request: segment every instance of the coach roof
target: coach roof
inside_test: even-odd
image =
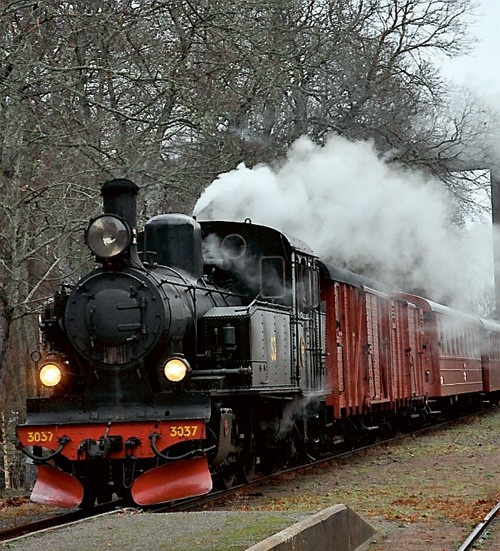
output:
[[[362,275],[357,274],[346,269],[318,260],[318,264],[320,268],[321,275],[323,279],[347,284],[358,287],[366,287],[388,294],[392,293],[391,289],[385,285],[377,281]]]

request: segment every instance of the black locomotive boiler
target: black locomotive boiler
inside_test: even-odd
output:
[[[103,214],[90,221],[84,238],[99,265],[73,286],[62,286],[41,318],[42,347],[36,361],[38,396],[28,399],[26,423],[18,426],[18,447],[39,467],[32,500],[67,507],[88,506],[117,494],[144,506],[210,492],[213,481],[228,486],[238,477],[251,479],[257,462],[268,469],[279,456],[281,462],[296,454],[305,441],[313,441],[320,409],[326,400],[324,340],[325,322],[320,305],[319,270],[314,253],[304,244],[273,229],[244,222],[198,222],[184,215],[159,215],[146,222],[143,232],[137,228],[136,207],[137,186],[128,180],[117,179],[102,185]]]

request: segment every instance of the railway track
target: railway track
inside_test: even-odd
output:
[[[433,424],[413,431],[382,440],[350,450],[334,453],[316,460],[312,460],[308,463],[289,467],[265,476],[259,476],[247,483],[235,485],[228,489],[216,491],[206,495],[194,498],[190,498],[147,508],[151,512],[165,513],[170,512],[184,512],[199,509],[218,501],[232,496],[245,489],[266,485],[279,477],[299,471],[304,472],[314,469],[334,460],[349,458],[375,447],[447,427],[468,417],[464,417]],[[0,530],[0,543],[5,543],[12,540],[49,529],[62,526],[99,515],[123,511],[127,504],[122,500],[115,500],[108,503],[96,505],[93,509],[77,509],[65,513],[61,513],[33,522],[29,522],[4,530]],[[473,541],[477,540],[486,527],[486,526],[478,533]],[[471,547],[461,547],[459,551],[468,551]]]
[[[54,514],[42,519],[24,523],[0,531],[0,543],[4,543],[20,537],[29,535],[49,529],[69,524],[101,514],[106,514],[120,507],[122,503],[120,499],[111,502],[97,505],[92,510],[82,509],[77,509],[62,513]]]
[[[495,518],[500,510],[500,500],[488,513],[483,520],[483,521],[478,524],[467,538],[459,548],[457,551],[470,551],[473,547],[480,537],[492,522]]]

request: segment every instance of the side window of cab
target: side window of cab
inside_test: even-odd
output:
[[[284,297],[286,292],[285,269],[285,261],[283,257],[279,256],[263,256],[260,260],[260,294],[263,299],[280,299]]]
[[[306,258],[302,258],[297,265],[297,295],[298,308],[302,311],[309,311],[317,307],[319,303],[319,276],[318,271],[308,264]]]

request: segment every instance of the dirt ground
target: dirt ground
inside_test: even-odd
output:
[[[378,531],[368,551],[450,551],[458,548],[467,536],[500,498],[500,409],[461,422],[457,422],[451,427],[378,447],[353,458],[334,462],[309,474],[287,476],[277,483],[243,493],[218,507],[231,510],[314,511],[339,503],[344,503],[361,515]],[[494,535],[487,533],[477,548],[486,551],[500,548],[499,530],[497,526]]]

